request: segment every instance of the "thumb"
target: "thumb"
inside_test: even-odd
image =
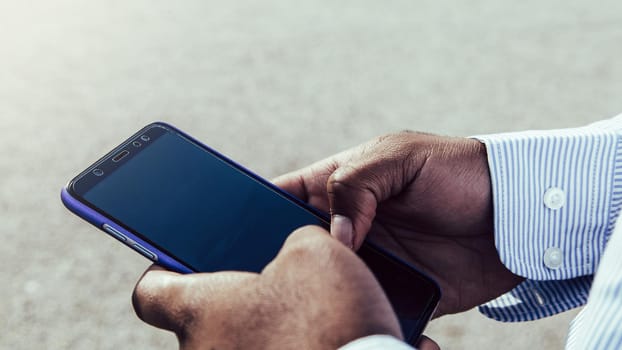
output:
[[[402,132],[381,137],[367,144],[361,145],[347,161],[343,163],[332,173],[327,182],[327,190],[331,216],[331,234],[346,245],[355,249],[359,248],[371,228],[376,212],[379,203],[399,194],[417,179],[429,157],[429,144],[422,139],[422,134],[407,132]]]
[[[385,167],[385,162],[372,162],[365,164],[352,164],[341,166],[332,173],[327,182],[327,191],[330,208],[331,220],[331,234],[340,241],[350,248],[357,249],[361,245],[370,229],[375,216],[378,203],[388,198],[391,194],[394,181],[394,172],[391,167]]]

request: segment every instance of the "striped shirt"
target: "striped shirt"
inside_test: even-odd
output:
[[[622,206],[622,115],[614,118],[579,128],[541,131],[529,131],[479,136],[475,137],[486,145],[493,192],[495,243],[503,264],[513,273],[525,277],[525,281],[509,292],[479,307],[480,312],[491,318],[506,322],[535,320],[587,304],[571,325],[567,343],[567,349],[622,349],[622,219],[617,220]],[[402,349],[404,345],[389,337],[377,338],[373,336],[361,339],[343,348],[348,350],[371,349],[367,344],[375,343],[374,349]]]
[[[622,115],[613,119],[592,124],[581,128],[500,134],[478,137],[487,147],[493,193],[496,247],[503,263],[510,271],[528,279],[512,291],[480,307],[480,312],[499,321],[527,321],[549,316],[586,304],[594,275],[604,252],[622,205]],[[559,207],[548,204],[545,195],[555,189],[562,197],[563,204]],[[560,255],[557,264],[546,263],[553,251]]]

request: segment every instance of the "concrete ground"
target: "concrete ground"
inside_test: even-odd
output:
[[[177,346],[173,336],[140,323],[131,311],[130,296],[134,283],[149,262],[63,209],[58,195],[62,185],[91,162],[149,121],[164,120],[176,125],[268,178],[304,165],[382,133],[408,128],[455,136],[535,128],[555,128],[581,125],[622,112],[622,2],[616,0],[592,1],[402,0],[392,1],[276,0],[254,1],[18,1],[0,0],[0,284],[0,349],[163,349]],[[572,312],[533,323],[503,324],[491,321],[474,311],[433,321],[426,333],[448,349],[476,348],[485,349],[561,348]]]

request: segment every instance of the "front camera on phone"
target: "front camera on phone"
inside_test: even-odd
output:
[[[141,145],[142,144],[138,141],[135,141],[131,144],[135,147],[140,147]]]
[[[150,140],[150,137],[147,135],[142,135],[140,138],[141,140],[146,142]]]
[[[95,169],[91,172],[96,176],[102,176],[104,173],[105,172],[101,169]]]

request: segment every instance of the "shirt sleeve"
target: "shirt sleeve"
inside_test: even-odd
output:
[[[493,193],[495,243],[502,262],[510,271],[528,279],[513,290],[480,307],[480,311],[491,318],[503,321],[526,321],[548,316],[582,305],[586,302],[592,280],[622,205],[622,116],[578,128],[542,131],[530,131],[480,136],[475,137],[486,145]]]
[[[386,335],[373,335],[357,339],[339,348],[339,350],[417,350],[402,341],[392,336]]]
[[[615,228],[596,273],[588,301],[586,306],[572,322],[567,340],[566,349],[622,349],[622,343],[622,221],[619,217]]]

